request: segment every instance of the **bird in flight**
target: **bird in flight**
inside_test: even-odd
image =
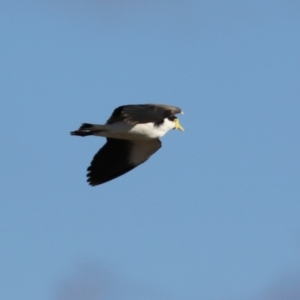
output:
[[[161,147],[161,143],[160,138],[172,129],[184,130],[175,114],[183,113],[181,109],[174,106],[158,104],[142,104],[140,105],[127,105],[121,106],[115,109],[105,125],[83,123],[78,130],[72,131],[71,135],[84,137],[92,135],[97,136],[106,137],[107,141],[105,145],[97,152],[87,170],[87,182],[92,186],[99,185],[116,178],[126,173],[144,162]]]

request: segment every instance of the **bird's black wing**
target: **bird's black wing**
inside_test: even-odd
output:
[[[158,124],[162,123],[164,119],[174,116],[174,115],[183,112],[180,108],[173,106],[158,104],[145,104],[141,105],[129,105],[121,106],[115,109],[110,118],[108,119],[107,124],[109,124],[120,121],[124,121],[133,124],[154,122],[154,123]]]
[[[93,186],[101,184],[111,180],[124,174],[146,161],[149,157],[161,147],[161,143],[159,139],[142,141],[134,141],[117,139],[107,138],[107,142],[98,152],[94,157],[88,169],[87,180],[91,186]]]

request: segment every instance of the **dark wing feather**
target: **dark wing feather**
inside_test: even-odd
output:
[[[87,170],[88,172],[87,176],[89,184],[93,186],[104,183],[117,177],[122,175],[127,172],[131,170],[136,166],[128,163],[128,157],[132,147],[132,142],[128,140],[124,140],[112,139],[108,138],[106,143],[97,153],[94,157],[90,165]]]
[[[109,124],[120,121],[125,121],[131,124],[144,123],[154,122],[154,123],[158,124],[162,123],[164,119],[174,116],[174,115],[183,112],[180,108],[173,106],[157,104],[146,104],[142,105],[127,105],[116,108],[110,118],[108,119],[107,124]]]
[[[87,169],[88,173],[87,175],[89,184],[93,186],[101,184],[123,175],[145,161],[155,152],[160,148],[161,144],[160,140],[142,141],[135,141],[107,138],[107,142],[98,152],[94,157],[90,165]]]

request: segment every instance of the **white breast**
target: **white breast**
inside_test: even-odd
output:
[[[174,122],[170,121],[171,120],[166,119],[162,125],[156,126],[152,123],[138,124],[133,127],[130,131],[131,133],[141,135],[147,138],[153,139],[155,138],[159,138],[163,136],[170,130],[174,128]]]
[[[106,126],[107,131],[99,134],[100,135],[108,137],[124,139],[154,139],[159,138],[163,136],[170,130],[174,128],[174,122],[169,120],[170,119],[165,119],[164,123],[160,126],[156,126],[152,123],[148,123],[133,125],[127,123],[122,121],[107,125]]]

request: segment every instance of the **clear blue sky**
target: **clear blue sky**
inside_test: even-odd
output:
[[[0,57],[1,191],[0,298],[7,300],[195,300],[300,300],[300,295],[300,67],[300,4],[296,1],[171,1],[43,0],[19,1],[0,1]],[[86,169],[94,155],[106,140],[94,137],[80,138],[68,135],[83,122],[104,123],[116,106],[136,103],[165,103],[181,107],[185,114],[179,117],[186,132],[171,131],[162,139],[163,147],[148,162],[129,173],[104,185],[92,188],[85,181]]]

